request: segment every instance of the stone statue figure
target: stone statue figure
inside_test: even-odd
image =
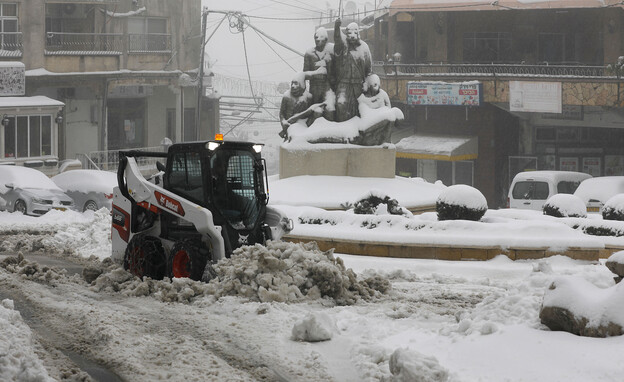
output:
[[[323,27],[319,27],[314,34],[315,47],[311,48],[305,52],[303,70],[308,81],[309,79],[309,91],[312,95],[313,103],[325,103],[326,106],[323,115],[328,121],[334,121],[335,101],[335,95],[332,89],[334,85],[330,82],[334,77],[332,71],[332,57],[334,49],[334,44],[328,42],[328,35],[327,30]]]
[[[291,87],[283,95],[280,108],[280,119],[282,130],[279,134],[285,141],[288,140],[288,128],[300,119],[307,118],[306,125],[310,126],[314,119],[318,118],[322,113],[325,107],[324,103],[313,104],[313,99],[311,93],[306,90],[305,74],[301,72],[295,75],[291,82]]]
[[[380,80],[379,76],[375,74],[371,74],[366,79],[363,85],[363,92],[358,98],[360,115],[364,118],[363,106],[373,109],[378,109],[384,107],[390,108],[391,106],[390,100],[388,94],[384,90],[380,88]]]
[[[346,29],[346,36],[340,29],[341,21],[338,17],[335,22],[334,33],[334,51],[336,83],[336,115],[335,120],[339,122],[348,120],[358,115],[358,104],[357,99],[362,93],[362,88],[365,78],[372,73],[372,58],[370,50],[367,44],[360,39],[358,23],[350,23]]]

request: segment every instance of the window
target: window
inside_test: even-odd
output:
[[[52,116],[48,115],[43,116],[37,115],[32,116],[10,116],[8,125],[4,130],[4,146],[5,158],[22,158],[47,156],[52,155]]]
[[[528,181],[522,181],[516,183],[512,192],[513,198],[518,199],[546,200],[549,194],[549,190],[548,183],[544,182]]]
[[[13,3],[0,3],[0,47],[4,50],[19,50],[20,48],[18,28],[18,21],[17,4]]]
[[[204,199],[203,184],[200,156],[198,152],[180,152],[173,155],[173,159],[171,171],[169,175],[167,184],[170,190],[188,198],[193,201],[202,204]]]
[[[463,40],[463,61],[470,63],[481,63],[504,62],[512,60],[511,33],[487,32],[471,32],[469,33],[464,33]]]
[[[148,52],[171,51],[170,40],[170,35],[167,34],[167,19],[163,18],[128,18],[129,50],[132,52]]]
[[[575,40],[573,35],[558,33],[540,33],[538,36],[538,57],[540,61],[551,63],[573,62],[575,59]]]

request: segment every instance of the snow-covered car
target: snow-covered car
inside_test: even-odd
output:
[[[594,213],[601,213],[604,205],[610,198],[618,194],[624,193],[624,176],[606,176],[602,177],[596,177],[588,179],[582,182],[573,195],[580,197],[587,207],[587,212]]]
[[[34,169],[20,166],[2,165],[0,168],[0,197],[3,201],[0,205],[0,210],[5,210],[13,212],[17,211],[27,215],[39,216],[44,214],[52,209],[61,210],[74,209],[74,202],[70,197],[43,173]]]
[[[113,187],[117,185],[117,177],[116,173],[107,171],[80,169],[74,170],[66,171],[52,177],[52,181],[68,195],[74,200],[77,210],[82,211],[91,210],[96,211],[102,208],[112,209]]]
[[[582,172],[564,171],[553,171],[530,171],[518,173],[514,178],[510,187],[508,198],[508,207],[512,208],[541,210],[545,202],[552,196],[560,193],[569,194],[573,194],[579,185],[585,180],[591,178],[591,175]]]

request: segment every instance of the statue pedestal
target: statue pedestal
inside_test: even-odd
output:
[[[305,148],[298,146],[289,147],[287,143],[280,147],[280,179],[296,176],[307,175],[320,175],[366,177],[394,178],[396,167],[396,150],[393,145],[387,147],[383,146],[360,146],[345,144],[315,144]]]

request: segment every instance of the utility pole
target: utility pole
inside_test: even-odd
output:
[[[207,21],[208,12],[205,7],[202,11],[202,29],[200,61],[198,77],[198,88],[197,97],[196,118],[195,117],[196,124],[196,135],[195,139],[199,139],[200,134],[201,120],[201,109],[202,101],[204,96],[203,91],[204,62],[205,58],[205,41],[206,37]]]

